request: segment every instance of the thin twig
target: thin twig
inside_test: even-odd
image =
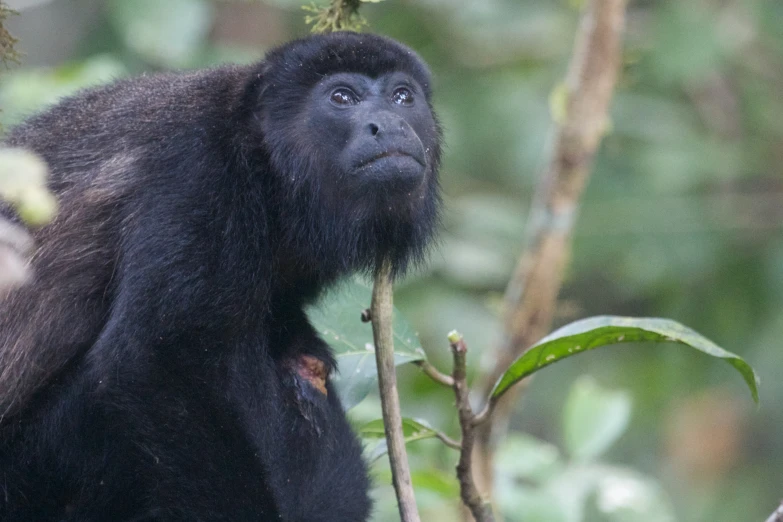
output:
[[[390,278],[391,264],[387,259],[376,275],[372,295],[371,313],[382,411],[393,483],[398,501],[398,506],[402,522],[420,522],[413,489],[405,445],[395,370],[393,344],[392,317],[393,304],[392,297],[392,286]]]
[[[782,502],[779,507],[775,510],[765,522],[783,522],[783,502]]]
[[[453,378],[450,376],[442,373],[430,363],[424,360],[414,362],[422,371],[434,381],[447,387],[451,388],[454,384]]]
[[[527,225],[525,249],[506,291],[504,337],[491,358],[494,362],[492,370],[481,379],[483,395],[487,396],[497,380],[513,361],[550,330],[558,292],[561,286],[565,267],[570,254],[571,233],[581,196],[590,174],[593,158],[607,126],[608,108],[620,66],[621,38],[624,21],[625,0],[588,0],[581,19],[565,84],[560,89],[562,105],[554,134],[553,147],[548,166],[537,188]],[[485,423],[477,430],[476,459],[476,480],[483,491],[492,492],[492,460],[494,445],[506,429],[513,406],[527,381],[522,381],[495,406],[491,422]]]
[[[467,347],[461,335],[456,332],[449,333],[449,339],[454,361],[453,376],[453,388],[455,393],[462,436],[462,449],[457,467],[457,475],[460,486],[461,499],[468,508],[477,522],[494,522],[494,517],[490,503],[485,501],[479,493],[473,478],[472,461],[473,444],[475,440],[474,425],[474,415],[469,400],[469,390],[466,380],[466,359]]]
[[[453,439],[444,433],[437,430],[433,430],[437,438],[442,441],[445,445],[453,449],[457,450],[461,450],[462,446],[460,442]]]

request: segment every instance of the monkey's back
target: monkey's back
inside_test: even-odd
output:
[[[183,176],[184,164],[209,161],[208,157],[224,155],[222,136],[229,136],[232,112],[241,102],[242,76],[250,73],[248,68],[227,67],[190,73],[141,76],[90,89],[66,98],[11,130],[3,145],[29,149],[45,159],[50,171],[48,186],[58,200],[59,212],[51,223],[31,231],[36,245],[31,261],[33,280],[0,300],[0,416],[11,414],[75,355],[86,351],[95,341],[105,323],[112,301],[124,235],[134,227],[134,221],[152,194],[162,198],[186,184],[203,182]],[[0,213],[14,219],[7,207],[0,207]]]

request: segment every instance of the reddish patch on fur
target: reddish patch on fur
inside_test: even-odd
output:
[[[306,380],[322,394],[327,395],[326,381],[327,377],[327,369],[325,363],[319,359],[315,357],[307,355],[300,355],[296,363],[296,370],[299,376]]]

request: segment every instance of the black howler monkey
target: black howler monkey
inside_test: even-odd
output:
[[[76,94],[12,130],[5,145],[29,148],[48,161],[61,210],[55,221],[36,232],[35,280],[3,297],[0,308],[0,521],[143,521],[364,521],[369,517],[368,479],[359,448],[328,378],[334,367],[333,355],[308,322],[302,308],[338,278],[357,271],[372,272],[387,257],[398,274],[421,259],[437,221],[440,132],[430,104],[430,73],[413,51],[387,38],[365,34],[337,33],[298,40],[271,51],[262,63],[177,74],[143,76]]]

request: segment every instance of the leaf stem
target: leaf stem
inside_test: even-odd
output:
[[[425,360],[413,361],[422,371],[434,381],[444,386],[451,388],[454,384],[453,378],[450,376],[442,373],[430,363]]]
[[[447,446],[453,449],[457,450],[461,450],[462,446],[460,442],[455,440],[451,438],[443,432],[437,430],[433,430],[437,438],[443,442]]]

